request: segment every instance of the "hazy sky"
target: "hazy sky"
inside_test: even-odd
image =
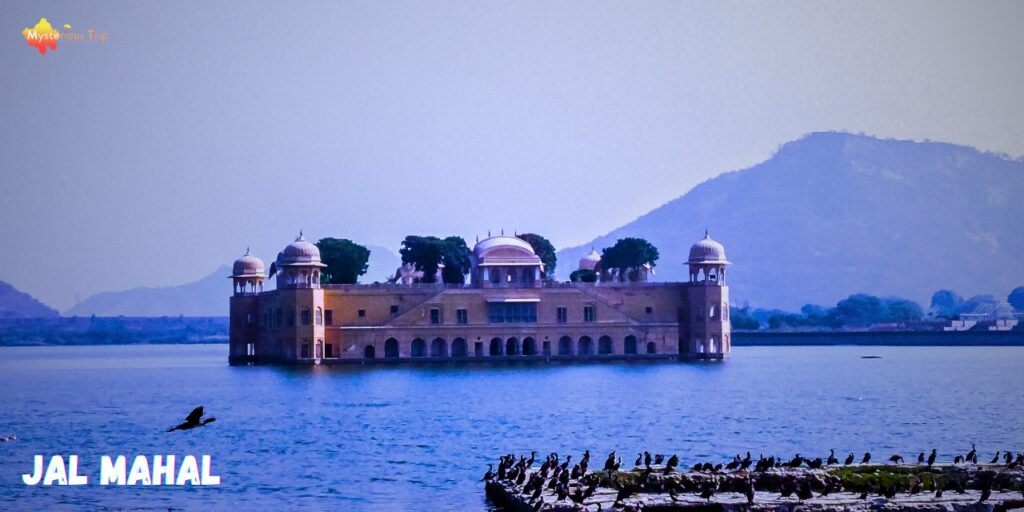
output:
[[[337,236],[395,248],[406,233],[473,236],[503,229],[544,233],[559,247],[579,244],[619,226],[724,171],[746,167],[767,158],[778,145],[814,130],[861,131],[885,137],[943,140],[1016,155],[1024,154],[1024,24],[1024,2],[443,2],[0,2],[0,92],[0,241],[0,278],[62,310],[94,292],[192,281],[239,256],[248,245],[268,261],[303,228],[310,237]],[[43,56],[25,43],[20,32],[43,18],[77,32],[90,28],[110,34],[107,43],[65,42]]]

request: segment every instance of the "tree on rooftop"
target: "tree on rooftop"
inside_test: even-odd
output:
[[[619,240],[611,247],[602,249],[601,262],[601,267],[604,272],[613,269],[619,269],[619,275],[624,276],[628,270],[638,270],[647,263],[654,267],[659,257],[658,249],[643,238],[625,238]]]
[[[470,252],[465,242],[461,237],[453,236],[442,239],[432,236],[418,236],[410,235],[403,240],[400,252],[403,263],[412,263],[416,269],[423,272],[422,283],[436,283],[436,275],[440,264],[444,264],[442,275],[443,282],[451,284],[461,284],[465,282],[465,274],[469,271],[470,265],[469,257]]]
[[[358,277],[366,273],[368,269],[369,249],[348,239],[331,238],[327,237],[319,240],[316,244],[321,254],[321,260],[326,266],[322,271],[322,282],[334,284],[353,284],[357,282]]]
[[[538,234],[530,233],[517,235],[519,238],[529,243],[544,265],[544,273],[545,279],[549,279],[553,278],[557,262],[556,252],[554,247],[548,239]]]

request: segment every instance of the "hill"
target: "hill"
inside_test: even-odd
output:
[[[58,311],[42,303],[30,295],[20,291],[8,283],[0,280],[0,318],[47,318],[60,316]]]
[[[728,258],[735,263],[729,274],[733,302],[749,301],[752,305],[795,309],[806,303],[833,304],[838,299],[857,292],[906,297],[927,304],[932,291],[948,287],[966,295],[981,293],[1003,294],[1024,282],[1024,200],[1024,161],[947,143],[886,140],[860,135],[830,132],[814,133],[782,146],[769,160],[747,169],[727,173],[702,183],[684,195],[587,244],[559,251],[558,273],[564,278],[591,246],[601,249],[628,235],[647,238],[660,249],[657,280],[686,280],[685,263],[690,245],[701,238],[705,229],[726,246]]]

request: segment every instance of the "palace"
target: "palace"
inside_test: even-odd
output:
[[[398,270],[394,283],[346,285],[320,284],[323,265],[318,248],[301,235],[279,253],[271,271],[276,275],[276,290],[264,291],[265,268],[263,261],[248,252],[233,263],[234,293],[230,300],[230,364],[274,363],[309,364],[465,361],[480,360],[724,359],[731,349],[725,248],[707,235],[690,248],[688,283],[649,283],[650,265],[622,275],[600,268],[600,257],[595,250],[579,261],[579,269],[596,270],[602,279],[594,283],[545,281],[543,264],[530,245],[516,236],[495,236],[479,241],[472,250],[470,278],[468,284],[418,283],[408,265]]]

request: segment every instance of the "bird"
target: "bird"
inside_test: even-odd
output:
[[[925,457],[924,452],[920,452],[917,459],[917,463],[919,464],[923,464],[925,460]]]
[[[847,457],[844,462],[844,465],[847,466],[851,464],[852,464],[855,459],[855,455],[851,452]]]
[[[494,477],[493,466],[494,465],[489,463],[488,465],[488,469],[481,480],[482,481],[489,481],[493,479]]]
[[[838,464],[838,459],[835,457],[834,453],[834,449],[830,449],[830,453],[827,459],[826,465],[833,465]]]
[[[977,463],[977,454],[975,446],[975,443],[972,443],[972,448],[968,453],[965,459],[966,459],[967,462]]]
[[[871,456],[870,452],[865,452],[865,453],[861,462],[861,464],[868,464],[871,458]]]
[[[979,503],[983,503],[989,499],[991,495],[992,487],[990,480],[984,484],[981,495],[979,499]]]
[[[902,464],[904,461],[903,457],[897,454],[893,454],[889,459],[889,461],[898,464]]]
[[[920,493],[923,489],[923,484],[920,480],[916,480],[911,486],[909,492],[910,495],[914,495]]]
[[[963,456],[959,455],[958,455],[954,457],[954,461],[953,463],[954,465],[959,464],[963,461]]]
[[[935,497],[936,498],[941,498],[943,495],[943,487],[941,486],[936,486]]]
[[[203,406],[198,406],[189,413],[184,422],[167,430],[167,432],[170,432],[178,430],[187,430],[207,425],[217,420],[215,417],[209,417],[201,421],[200,421],[204,413],[204,409]]]
[[[936,459],[936,449],[933,448],[927,460],[927,464],[929,468],[933,465]]]
[[[701,498],[706,500],[709,502],[714,495],[718,487],[717,480],[710,482],[706,483],[700,495]]]
[[[806,479],[802,481],[797,490],[797,494],[798,498],[802,501],[809,499],[813,497],[811,486],[809,480]]]
[[[638,467],[641,465],[642,461],[642,454],[638,454],[638,456],[635,460],[634,467]]]
[[[992,464],[996,464],[999,463],[1000,455],[1000,451],[997,451],[994,457],[990,463]]]

